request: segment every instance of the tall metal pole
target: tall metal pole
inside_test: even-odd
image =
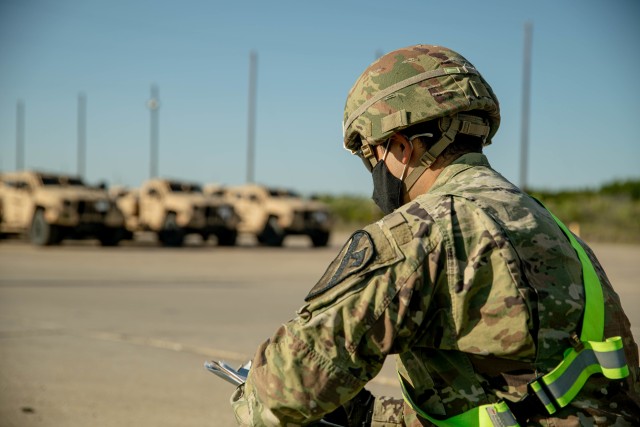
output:
[[[77,173],[79,177],[84,178],[86,171],[86,98],[85,94],[81,92],[78,96],[77,121],[77,145],[78,143],[77,152]]]
[[[532,36],[533,26],[531,22],[526,22],[524,28],[524,49],[523,72],[522,100],[521,123],[521,147],[520,170],[520,186],[525,192],[528,188],[528,156],[529,134],[530,97],[531,77],[531,62]]]
[[[257,53],[251,50],[250,57],[249,84],[249,97],[248,101],[249,105],[248,112],[248,130],[247,143],[248,147],[247,154],[247,175],[246,179],[248,183],[254,182],[255,154],[255,131],[256,109],[256,94],[257,60]]]
[[[23,100],[18,100],[16,110],[16,170],[23,170],[25,166],[25,106]]]
[[[159,90],[157,85],[153,84],[151,87],[151,95],[147,105],[150,111],[150,178],[158,177],[158,169],[159,147],[158,139],[159,133],[158,129],[159,123]]]

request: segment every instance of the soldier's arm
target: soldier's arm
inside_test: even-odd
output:
[[[356,245],[351,239],[307,298],[309,303],[300,309],[297,317],[280,327],[271,339],[260,346],[255,356],[246,384],[238,389],[231,400],[240,425],[259,426],[294,425],[306,424],[319,419],[352,399],[379,372],[387,355],[404,351],[409,347],[424,316],[422,303],[410,304],[414,292],[422,286],[423,279],[417,271],[422,264],[419,256],[409,262],[384,234],[372,230],[371,235],[362,235]],[[374,403],[374,420],[385,416],[392,422],[401,425],[400,405],[398,401],[379,399]]]

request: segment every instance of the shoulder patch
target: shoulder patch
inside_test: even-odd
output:
[[[375,254],[375,248],[371,236],[365,231],[361,230],[354,233],[343,247],[338,255],[329,266],[321,278],[305,298],[307,302],[332,288],[341,282],[346,278],[364,269],[370,262]]]

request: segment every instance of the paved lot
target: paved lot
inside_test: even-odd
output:
[[[309,289],[322,274],[346,236],[339,236],[328,249],[311,249],[305,240],[288,240],[284,249],[255,248],[249,241],[236,248],[194,245],[178,249],[160,248],[150,244],[105,249],[90,243],[70,243],[54,248],[33,248],[23,242],[0,241],[0,427],[75,426],[234,426],[228,400],[233,388],[205,371],[202,365],[205,360],[222,358],[237,364],[249,358],[259,342],[270,335],[282,321],[292,317]],[[640,337],[640,311],[635,309],[640,302],[640,246],[594,245],[630,316],[636,337]],[[371,388],[378,393],[399,395],[390,366],[386,366]]]

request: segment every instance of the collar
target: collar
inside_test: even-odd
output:
[[[462,172],[473,167],[481,166],[490,168],[491,167],[487,158],[483,153],[468,153],[459,157],[454,161],[443,169],[443,170],[437,178],[433,185],[427,192],[428,193],[433,191],[444,185],[457,175]]]

